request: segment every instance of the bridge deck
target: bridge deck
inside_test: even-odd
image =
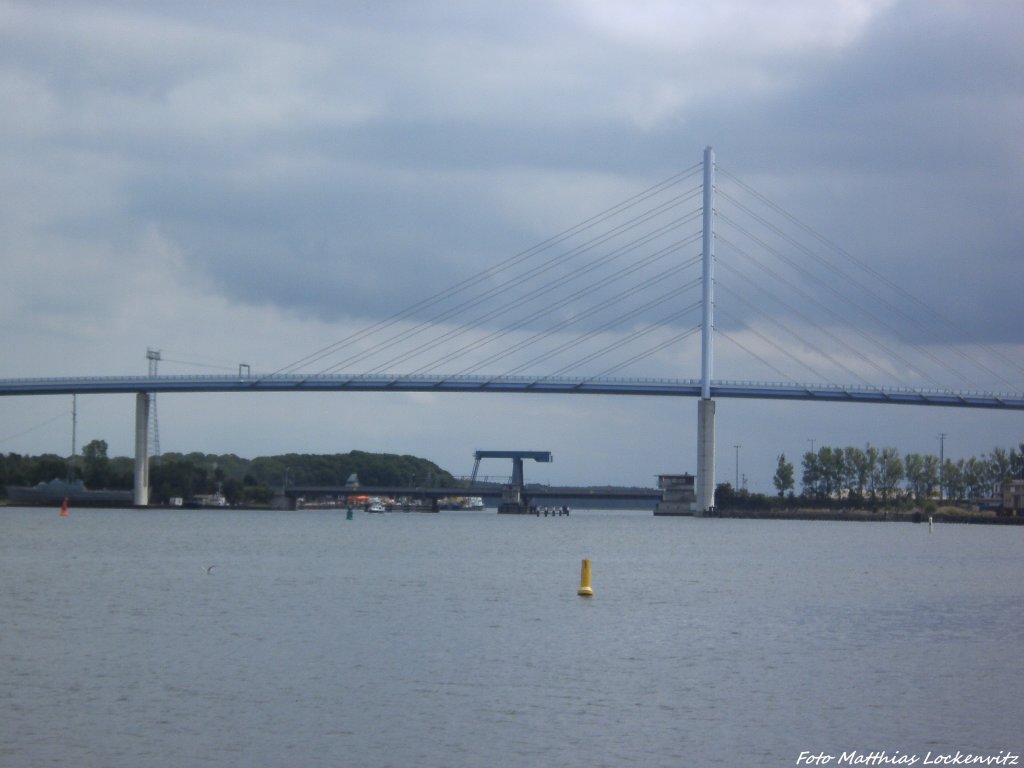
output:
[[[67,377],[0,379],[0,396],[121,393],[228,392],[424,392],[580,394],[687,397],[700,397],[701,388],[699,380],[653,379],[592,379],[565,377],[534,378],[528,377],[371,375],[332,374],[328,375],[277,374],[246,377],[227,375]],[[1024,410],[1024,394],[882,387],[717,381],[711,385],[711,398],[743,398],[806,401],[939,406],[945,407]]]

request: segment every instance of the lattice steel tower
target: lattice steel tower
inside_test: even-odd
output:
[[[158,424],[156,393],[149,393],[149,423],[148,455],[158,460],[160,456],[160,448]],[[148,371],[149,377],[155,377],[158,372],[158,364],[161,359],[161,351],[147,348]]]

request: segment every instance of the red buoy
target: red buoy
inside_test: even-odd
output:
[[[65,497],[61,506],[60,511],[60,515],[64,517],[69,516],[69,508],[68,501],[69,501],[67,497]]]

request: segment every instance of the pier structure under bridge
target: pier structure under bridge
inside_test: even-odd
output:
[[[325,499],[345,497],[357,493],[364,496],[372,496],[419,499],[430,505],[432,511],[438,511],[438,500],[469,495],[480,496],[499,505],[505,494],[505,488],[468,488],[464,486],[444,487],[408,486],[359,486],[357,490],[348,485],[325,486],[303,485],[291,485],[281,491],[281,500],[286,508],[296,509],[298,499]],[[653,506],[664,498],[663,490],[651,488],[622,489],[618,488],[585,488],[569,486],[523,486],[523,493],[528,502],[525,513],[529,511],[529,503],[546,500],[550,501],[569,499],[584,504],[588,501],[632,502],[648,502]]]

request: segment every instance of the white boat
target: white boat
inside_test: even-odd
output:
[[[380,500],[371,501],[367,508],[367,512],[372,513],[384,513],[386,510],[384,505]]]

